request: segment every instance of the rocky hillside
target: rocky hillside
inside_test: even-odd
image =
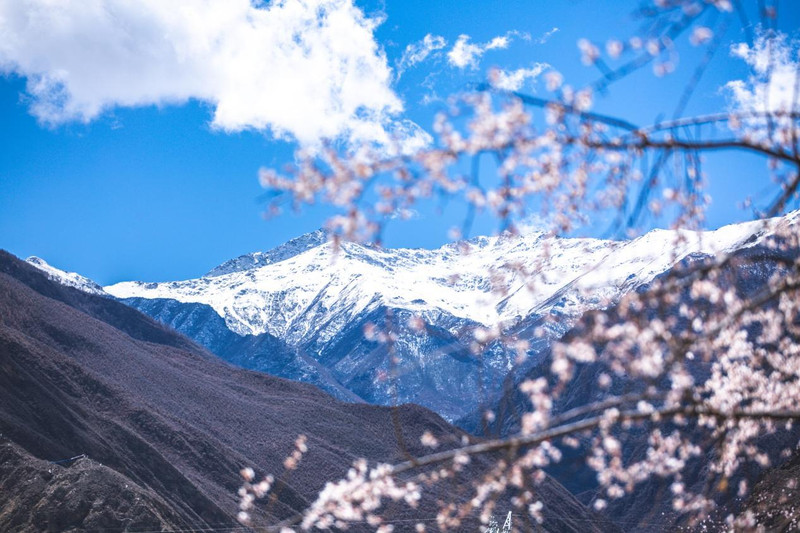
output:
[[[409,405],[395,409],[338,402],[314,387],[236,368],[131,308],[113,300],[54,283],[38,269],[2,252],[0,256],[0,488],[5,496],[0,503],[0,531],[134,530],[235,527],[239,468],[251,465],[259,474],[284,472],[282,464],[298,435],[307,434],[309,450],[298,470],[278,482],[277,502],[261,510],[260,520],[286,517],[301,509],[329,478],[343,474],[357,456],[374,461],[394,461],[425,452],[418,440],[423,431],[432,431],[445,446],[461,440],[462,433],[425,408]],[[590,513],[561,486],[549,479],[538,493],[545,502],[547,529],[554,531],[585,531],[587,523],[597,530],[614,528]],[[391,514],[396,520],[433,515],[436,499],[446,493],[433,491],[413,517],[405,506]],[[463,479],[458,487],[447,486],[447,497],[468,497],[469,479]]]

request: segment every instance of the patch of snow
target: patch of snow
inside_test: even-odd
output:
[[[102,287],[92,280],[74,272],[68,272],[54,267],[39,257],[31,256],[26,261],[46,274],[48,278],[63,285],[75,288],[87,293],[108,297],[110,295],[104,291]]]

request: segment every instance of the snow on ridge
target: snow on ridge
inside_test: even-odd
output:
[[[243,255],[225,262],[210,270],[204,277],[213,277],[239,271],[249,270],[284,260],[292,257],[304,251],[328,242],[329,233],[325,229],[320,229],[290,240],[285,243],[265,252],[260,251]]]
[[[282,254],[272,255],[280,259],[189,280],[160,283],[123,282],[104,288],[107,293],[119,298],[162,298],[209,305],[223,318],[230,329],[240,335],[270,333],[291,342],[314,333],[310,322],[325,323],[332,317],[353,317],[379,304],[420,312],[441,311],[488,326],[510,322],[543,310],[552,296],[565,290],[593,294],[594,300],[612,300],[633,287],[646,283],[688,255],[698,253],[713,255],[741,247],[755,234],[770,230],[779,219],[729,225],[714,231],[656,230],[630,241],[614,241],[586,238],[546,238],[541,234],[484,237],[468,244],[469,253],[462,253],[465,244],[449,244],[437,249],[386,249],[345,242],[336,254],[327,243],[306,246],[302,236]],[[493,281],[502,278],[509,289],[502,295],[491,291]]]
[[[77,273],[73,272],[68,272],[54,267],[41,258],[34,256],[26,258],[26,262],[45,273],[48,278],[63,285],[75,288],[87,293],[108,297],[109,295],[104,291],[102,287],[92,280]]]

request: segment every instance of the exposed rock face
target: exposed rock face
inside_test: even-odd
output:
[[[767,471],[753,488],[752,493],[735,509],[744,517],[751,516],[757,524],[762,525],[765,531],[774,532],[791,532],[800,530],[800,453],[796,452],[791,458],[779,467]]]
[[[447,447],[461,441],[463,434],[430,411],[413,405],[396,408],[341,403],[311,386],[233,367],[135,310],[116,301],[57,284],[30,265],[0,251],[0,491],[0,531],[60,531],[101,528],[117,530],[226,527],[235,526],[240,467],[253,466],[259,474],[284,472],[282,464],[298,435],[307,434],[309,449],[297,471],[278,483],[277,501],[256,518],[286,518],[304,507],[325,482],[344,474],[357,456],[373,462],[393,462],[426,453],[418,438],[429,430]],[[547,530],[558,531],[614,530],[614,526],[592,514],[555,481],[547,479],[538,495],[545,503]],[[402,507],[393,511],[396,519],[433,516],[436,499],[446,493],[432,490],[417,511]],[[459,480],[461,492],[446,488],[447,496],[468,497],[469,478]],[[481,460],[470,466],[475,476],[481,474]],[[85,457],[56,464],[49,463],[81,455]]]
[[[6,531],[31,531],[56,532],[75,530],[119,530],[123,528],[133,531],[151,531],[174,530],[188,527],[192,524],[174,510],[154,491],[144,488],[118,472],[84,457],[56,465],[36,458],[10,442],[1,442],[0,447],[0,488],[5,498],[0,510],[0,525]]]

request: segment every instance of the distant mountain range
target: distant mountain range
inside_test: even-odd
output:
[[[105,287],[101,290],[184,334],[233,364],[318,386],[342,400],[386,405],[414,403],[430,408],[453,422],[500,398],[504,382],[535,368],[553,340],[561,337],[586,311],[608,307],[629,291],[635,290],[680,263],[750,246],[769,233],[774,221],[737,224],[706,232],[655,230],[631,241],[546,237],[543,233],[482,237],[433,250],[391,249],[346,242],[333,250],[323,230],[304,235],[272,250],[245,255],[226,262],[197,279],[157,283],[130,281]],[[485,343],[476,356],[474,341],[487,336],[486,331],[513,331],[531,343],[525,359],[519,362],[517,352],[496,342]],[[80,275],[60,272],[38,258],[29,260],[53,279],[98,294],[95,284]],[[363,334],[368,330],[389,331],[391,342],[384,344]],[[786,217],[794,222],[798,213]]]

